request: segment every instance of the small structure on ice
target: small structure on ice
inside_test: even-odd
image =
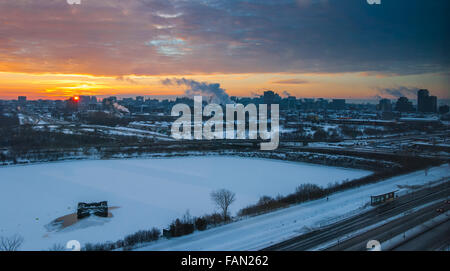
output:
[[[87,217],[93,214],[97,216],[104,217],[108,217],[108,206],[107,201],[101,201],[103,202],[93,203],[84,203],[82,202],[78,203],[77,214],[77,218],[79,219]]]

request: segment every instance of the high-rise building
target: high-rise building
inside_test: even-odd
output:
[[[420,89],[417,94],[417,108],[419,112],[425,112],[426,104],[427,103],[427,99],[429,96],[429,91],[425,89]]]
[[[433,112],[433,113],[437,112],[437,97],[435,96],[431,96],[429,95],[429,91],[425,89],[422,89],[418,91],[417,96],[418,112],[423,112],[421,113],[429,112]]]
[[[270,91],[264,91],[263,99],[263,103],[266,104],[270,105],[271,104],[275,104],[280,102],[281,98],[279,95],[274,92],[269,90]]]
[[[435,96],[429,96],[427,105],[428,105],[426,113],[427,112],[431,112],[436,113],[437,111],[437,97]]]
[[[413,112],[414,110],[414,106],[413,106],[411,101],[409,101],[407,97],[401,97],[397,100],[396,105],[396,111],[403,112]]]

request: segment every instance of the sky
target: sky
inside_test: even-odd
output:
[[[178,80],[185,79],[219,85],[231,96],[258,96],[270,88],[283,96],[361,99],[397,98],[402,95],[413,99],[417,90],[424,87],[440,99],[450,99],[450,71],[450,23],[447,15],[450,10],[450,0],[382,0],[380,5],[369,5],[366,0],[100,0],[81,0],[81,5],[69,5],[66,0],[0,0],[0,99],[15,99],[20,95],[26,95],[30,99],[59,99],[77,95],[115,96],[128,97],[139,95],[172,96],[186,94],[186,85],[164,84],[165,80]]]

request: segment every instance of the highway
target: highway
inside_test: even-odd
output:
[[[384,242],[398,235],[401,235],[407,231],[428,221],[443,213],[436,212],[439,207],[444,206],[446,207],[445,211],[448,211],[450,208],[449,204],[445,204],[445,199],[436,203],[387,223],[381,226],[364,233],[341,243],[340,244],[327,249],[333,251],[361,251],[366,250],[367,242],[370,240],[378,240],[382,245],[382,249]],[[436,233],[440,234],[443,231],[433,231],[435,235],[427,237],[426,232],[417,236],[416,241],[408,240],[409,236],[404,236],[411,250],[425,250],[434,246],[433,241]],[[407,249],[407,246],[402,245],[395,247],[399,250]],[[427,241],[421,244],[420,240]],[[450,221],[448,220],[443,224],[447,224]]]
[[[270,251],[275,250],[300,251],[316,249],[325,244],[335,242],[339,242],[339,247],[330,249],[343,250],[347,248],[353,248],[350,242],[344,247],[339,240],[353,232],[363,229],[404,213],[413,209],[438,200],[444,201],[450,194],[450,182],[448,181],[443,184],[431,188],[427,188],[399,197],[394,201],[380,206],[363,213],[310,232],[271,246],[265,249]],[[411,224],[420,223],[421,219],[427,220],[428,216],[424,215],[416,218]],[[366,242],[374,238],[366,239],[359,243],[364,243],[363,249],[365,250]],[[361,245],[355,242],[355,249],[361,249]],[[435,211],[429,211],[430,215],[437,215]],[[436,209],[436,206],[432,206],[428,209]]]

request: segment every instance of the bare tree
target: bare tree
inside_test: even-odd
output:
[[[51,251],[67,251],[67,249],[65,245],[61,244],[55,244],[48,250]]]
[[[235,200],[235,193],[225,189],[219,189],[221,190],[213,191],[211,194],[211,198],[216,205],[222,210],[224,220],[227,221],[228,215],[228,211],[229,207]]]
[[[23,239],[22,237],[18,235],[15,235],[9,238],[4,237],[0,237],[0,251],[17,251],[22,244],[23,243]]]

